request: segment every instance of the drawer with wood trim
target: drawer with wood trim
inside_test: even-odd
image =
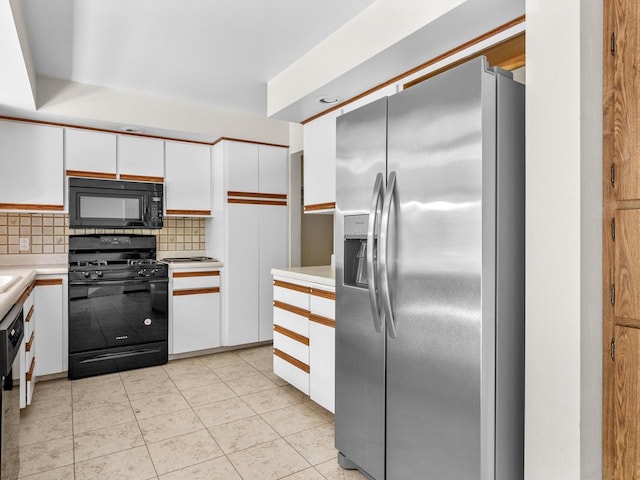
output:
[[[311,287],[310,304],[310,311],[321,316],[326,317],[331,319],[335,319],[335,292],[327,289],[322,289],[315,287]]]
[[[274,287],[273,292],[274,300],[301,308],[307,310],[309,309],[309,299],[310,287],[281,280],[276,277],[273,283]]]
[[[309,365],[309,338],[275,324],[273,335],[273,347],[308,365]]]
[[[309,394],[309,366],[303,363],[281,351],[274,348],[273,365],[274,373],[307,395]]]
[[[309,311],[304,309],[277,301],[274,301],[273,316],[273,320],[274,326],[279,326],[308,338],[309,332]]]
[[[208,269],[201,269],[203,270],[183,271],[180,270],[172,272],[172,286],[173,290],[195,289],[199,288],[220,287],[220,270]]]

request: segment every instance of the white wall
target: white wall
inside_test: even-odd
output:
[[[601,276],[601,148],[602,8],[600,0],[527,0],[527,113],[526,324],[525,474],[526,480],[544,480],[601,479],[601,327],[602,321]]]

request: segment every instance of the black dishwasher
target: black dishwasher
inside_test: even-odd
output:
[[[19,470],[19,432],[20,426],[19,387],[14,388],[13,381],[12,368],[24,336],[23,305],[20,303],[15,305],[4,317],[0,322],[0,372],[2,385],[0,425],[0,480],[13,480],[18,478]]]

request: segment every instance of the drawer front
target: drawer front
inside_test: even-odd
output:
[[[313,295],[311,295],[310,300],[310,310],[312,313],[320,315],[331,319],[335,319],[335,300]]]
[[[273,367],[274,373],[307,395],[309,394],[309,374],[296,366],[281,358],[274,355],[273,360]]]
[[[202,270],[200,271],[193,271],[186,272],[178,271],[172,273],[172,284],[173,290],[215,287],[220,287],[220,270]]]
[[[286,335],[286,333],[281,333],[276,330],[273,334],[273,347],[302,362],[309,365],[309,351],[308,338],[301,337],[306,340],[306,344],[301,342]]]
[[[36,383],[36,374],[35,370],[36,360],[34,356],[30,361],[29,365],[29,369],[26,374],[26,404],[30,406]]]
[[[31,335],[35,330],[35,307],[32,303],[32,305],[29,309],[25,311],[24,324],[24,336],[27,342]]]
[[[274,280],[274,288],[273,295],[275,300],[291,305],[307,310],[309,309],[309,289],[310,288],[278,280]]]
[[[281,308],[274,305],[273,314],[273,321],[274,325],[278,325],[303,336],[308,338],[309,332],[309,323],[308,316],[303,316]]]

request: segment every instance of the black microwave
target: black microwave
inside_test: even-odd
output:
[[[69,227],[74,228],[134,228],[159,229],[163,227],[163,185],[159,183],[151,183],[80,178],[69,178]]]

